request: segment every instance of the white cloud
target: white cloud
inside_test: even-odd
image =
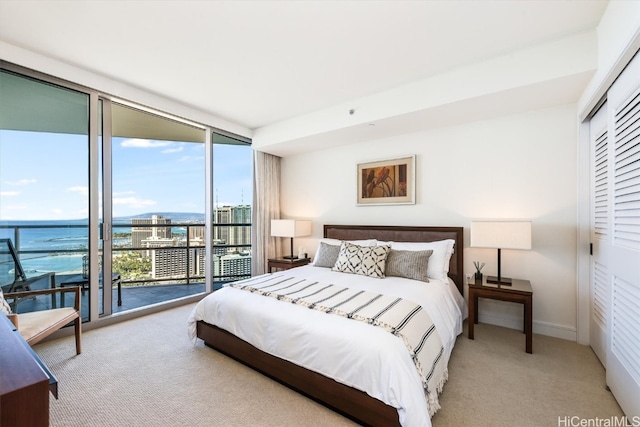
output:
[[[175,153],[183,151],[184,147],[182,146],[178,146],[180,147],[166,149],[161,151],[162,153],[166,154]]]
[[[75,186],[67,188],[67,191],[73,192],[77,192],[81,194],[82,195],[87,196],[88,194],[88,187],[84,186]]]
[[[17,191],[2,191],[4,192],[0,192],[0,197],[8,197],[17,196],[21,193]]]
[[[125,195],[135,194],[135,191],[130,190],[128,191],[118,192],[114,192],[113,195],[113,197],[119,197]]]
[[[173,143],[172,142],[156,141],[151,141],[147,139],[142,139],[134,138],[125,140],[121,144],[122,147],[147,148],[155,148],[169,146]]]
[[[63,214],[64,213],[62,209],[55,208],[50,211],[54,214],[54,215],[59,216]]]
[[[37,182],[36,179],[20,179],[22,180],[14,181],[7,181],[6,183],[10,185],[25,185],[32,184]]]
[[[113,205],[126,205],[135,208],[140,208],[157,204],[157,202],[153,200],[148,200],[140,199],[133,197],[127,197],[123,198],[113,198]]]
[[[177,160],[180,162],[200,161],[204,161],[204,157],[200,156],[192,156],[186,155]]]

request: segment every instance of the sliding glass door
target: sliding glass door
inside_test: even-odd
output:
[[[212,135],[213,150],[213,186],[214,194],[212,259],[213,267],[214,289],[217,289],[227,282],[244,278],[250,277],[252,257],[251,246],[252,190],[252,150],[249,142],[234,136],[227,135],[214,131]]]
[[[11,238],[21,264],[28,277],[47,272],[55,272],[55,286],[82,286],[84,295],[82,315],[85,320],[89,318],[89,293],[87,264],[89,243],[89,118],[89,94],[76,90],[0,69],[0,238]],[[47,298],[37,298],[19,302],[17,312],[31,311],[65,303]],[[30,285],[35,289],[51,286],[47,279]],[[12,271],[3,271],[2,285],[11,280]]]
[[[82,287],[82,314],[85,321],[182,298],[217,288],[225,282],[251,275],[252,152],[249,140],[99,93],[94,90],[46,76],[0,61],[0,238],[10,238],[29,277],[53,271],[56,287]],[[29,311],[72,303],[63,299],[22,302],[18,311]],[[0,285],[12,281],[13,269],[0,265]],[[35,289],[51,286],[45,280],[32,285]]]
[[[110,103],[110,144],[105,143],[105,148],[109,148],[110,166],[104,162],[111,175],[111,240],[112,282],[121,288],[120,298],[114,298],[113,312],[125,311],[204,292],[205,266],[205,157],[204,152],[205,128],[135,106],[114,101]]]

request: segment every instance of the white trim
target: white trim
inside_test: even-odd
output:
[[[213,207],[214,201],[213,163],[212,129],[207,128],[205,132],[205,140],[204,144],[205,152],[205,219],[205,252],[205,292],[209,293],[213,291],[213,277],[214,273],[213,262],[214,257],[213,248],[213,223],[217,221],[214,217],[214,211]]]
[[[567,340],[569,341],[576,342],[576,329],[570,326],[560,325],[539,321],[533,321],[533,333]],[[523,317],[506,316],[479,312],[479,322],[508,328],[523,331]],[[535,352],[535,336],[534,338],[534,354]]]
[[[591,219],[590,198],[591,192],[590,159],[590,122],[583,122],[578,124],[577,171],[577,236],[576,290],[576,318],[577,332],[576,336],[578,344],[590,345],[590,267]]]
[[[576,328],[568,326],[563,325],[559,325],[550,323],[538,321],[533,321],[533,333],[539,334],[567,340],[574,342],[576,342]]]

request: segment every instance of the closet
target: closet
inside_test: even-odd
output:
[[[607,92],[605,101],[591,117],[589,125],[591,192],[590,204],[591,212],[590,306],[590,344],[606,370],[606,382],[628,418],[640,417],[640,52],[634,57]]]

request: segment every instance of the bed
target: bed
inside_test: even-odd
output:
[[[376,291],[386,288],[391,294],[420,304],[433,318],[433,323],[442,342],[440,365],[444,364],[444,377],[438,380],[439,390],[446,380],[446,367],[456,336],[462,332],[462,321],[466,313],[462,296],[463,274],[463,227],[424,227],[324,225],[324,240],[361,242],[374,240],[371,246],[394,244],[400,249],[405,249],[400,242],[430,242],[453,241],[453,254],[448,258],[447,271],[442,280],[430,279],[428,284],[400,277],[377,279],[338,272],[312,265],[252,278],[248,284],[243,281],[215,292],[198,303],[188,319],[190,337],[202,339],[206,345],[231,357],[362,424],[386,426],[397,425],[430,425],[430,416],[439,408],[437,397],[425,399],[420,375],[416,373],[417,361],[404,349],[406,342],[380,328],[294,304],[285,304],[277,299],[255,294],[255,288],[241,290],[260,282],[293,280],[343,285],[343,278],[348,278],[350,288],[363,289],[358,293]],[[435,296],[421,296],[426,288]],[[294,316],[294,324],[283,327]],[[278,313],[268,314],[272,308]],[[306,316],[303,321],[296,316]]]

